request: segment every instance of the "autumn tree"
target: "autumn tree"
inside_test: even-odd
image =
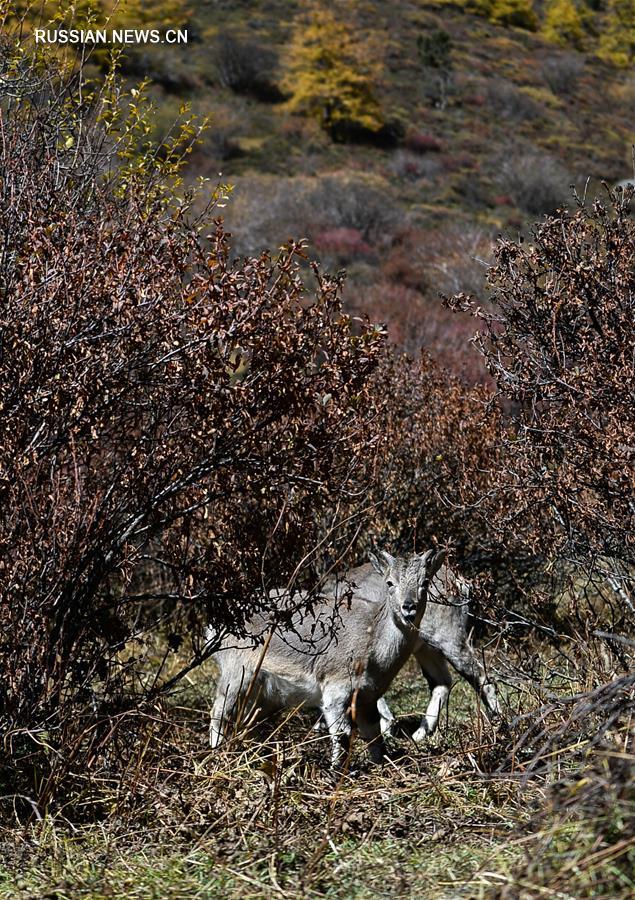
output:
[[[538,20],[532,0],[493,0],[491,11],[489,16],[492,21],[496,23],[522,28],[529,31],[537,30]]]
[[[431,88],[431,98],[434,104],[445,110],[453,73],[452,48],[452,42],[449,34],[441,29],[434,29],[426,33],[419,35],[417,39],[417,48],[425,76]]]
[[[542,31],[547,39],[562,46],[570,46],[581,50],[584,44],[585,32],[582,16],[574,0],[549,0],[545,7],[545,16]]]
[[[532,31],[537,29],[538,21],[532,0],[467,0],[466,5],[467,9],[473,11],[497,24],[517,27]]]
[[[386,125],[381,107],[375,95],[375,86],[379,72],[377,48],[363,42],[355,28],[343,16],[339,9],[337,13],[328,5],[322,2],[314,2],[296,22],[287,59],[287,69],[282,85],[290,96],[288,110],[316,119],[336,141],[364,137],[381,137]]]
[[[613,64],[625,68],[633,64],[635,57],[635,0],[609,0],[607,7],[599,40],[598,56]]]

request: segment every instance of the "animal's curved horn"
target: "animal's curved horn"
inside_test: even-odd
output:
[[[396,558],[389,554],[387,551],[381,550],[380,554],[383,559],[388,567],[393,567],[396,562]]]
[[[383,569],[382,564],[378,557],[372,552],[368,552],[368,558],[371,564],[375,570],[378,574],[383,574]]]
[[[434,547],[422,553],[420,558],[426,567],[426,575],[429,579],[433,577],[446,559],[446,553],[445,549],[436,550]]]

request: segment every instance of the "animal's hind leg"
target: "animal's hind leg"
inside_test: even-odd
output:
[[[469,683],[482,700],[489,714],[495,717],[500,715],[500,709],[495,682],[487,678],[483,673],[469,644],[465,641],[457,646],[449,647],[446,652],[446,657],[459,674]]]
[[[441,653],[427,646],[414,653],[431,690],[431,697],[427,708],[419,727],[412,736],[416,743],[422,742],[436,731],[440,714],[447,704],[453,677]]]

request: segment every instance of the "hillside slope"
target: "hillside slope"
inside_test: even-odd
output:
[[[571,185],[589,198],[603,191],[601,184],[632,176],[631,146],[635,140],[635,79],[632,69],[617,67],[597,57],[607,13],[586,11],[586,37],[563,38],[564,48],[544,36],[550,14],[553,38],[553,2],[532,14],[536,32],[491,21],[457,3],[366,0],[333,5],[282,0],[209,0],[189,7],[190,44],[185,48],[148,48],[136,54],[133,76],[146,72],[156,80],[152,90],[159,109],[157,135],[169,128],[184,98],[212,122],[202,144],[192,156],[189,174],[228,179],[237,189],[224,214],[239,255],[277,247],[291,236],[309,238],[312,253],[330,268],[347,268],[349,306],[390,322],[393,338],[413,352],[424,342],[454,365],[473,326],[445,312],[438,300],[438,292],[480,291],[493,237],[500,232],[514,234],[561,204],[572,202]],[[369,133],[339,134],[322,120],[296,98],[321,71],[332,78],[328,91],[355,94],[360,116],[381,116],[387,128],[380,139]],[[429,64],[440,36],[447,50]],[[336,62],[323,62],[325,52]]]

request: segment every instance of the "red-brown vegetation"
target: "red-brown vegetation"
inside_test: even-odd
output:
[[[266,254],[235,265],[229,262],[227,237],[218,225],[202,240],[203,220],[187,222],[187,202],[168,201],[152,170],[128,169],[116,157],[99,112],[73,102],[72,86],[52,77],[45,92],[33,94],[31,80],[14,79],[15,98],[2,118],[0,221],[5,240],[0,266],[2,290],[0,380],[0,620],[1,716],[18,755],[43,728],[57,753],[55,766],[37,789],[43,805],[70,764],[95,757],[104,733],[117,729],[115,715],[145,702],[161,689],[161,661],[149,683],[139,675],[140,639],[162,628],[173,651],[187,639],[191,664],[201,661],[201,624],[210,622],[218,640],[227,629],[239,634],[245,617],[266,602],[267,587],[312,582],[348,547],[338,531],[340,502],[353,483],[362,450],[372,452],[374,402],[368,384],[382,346],[382,331],[360,322],[354,329],[341,307],[339,281],[316,274],[313,294],[306,293],[299,270],[303,247],[291,244],[273,260]]]

